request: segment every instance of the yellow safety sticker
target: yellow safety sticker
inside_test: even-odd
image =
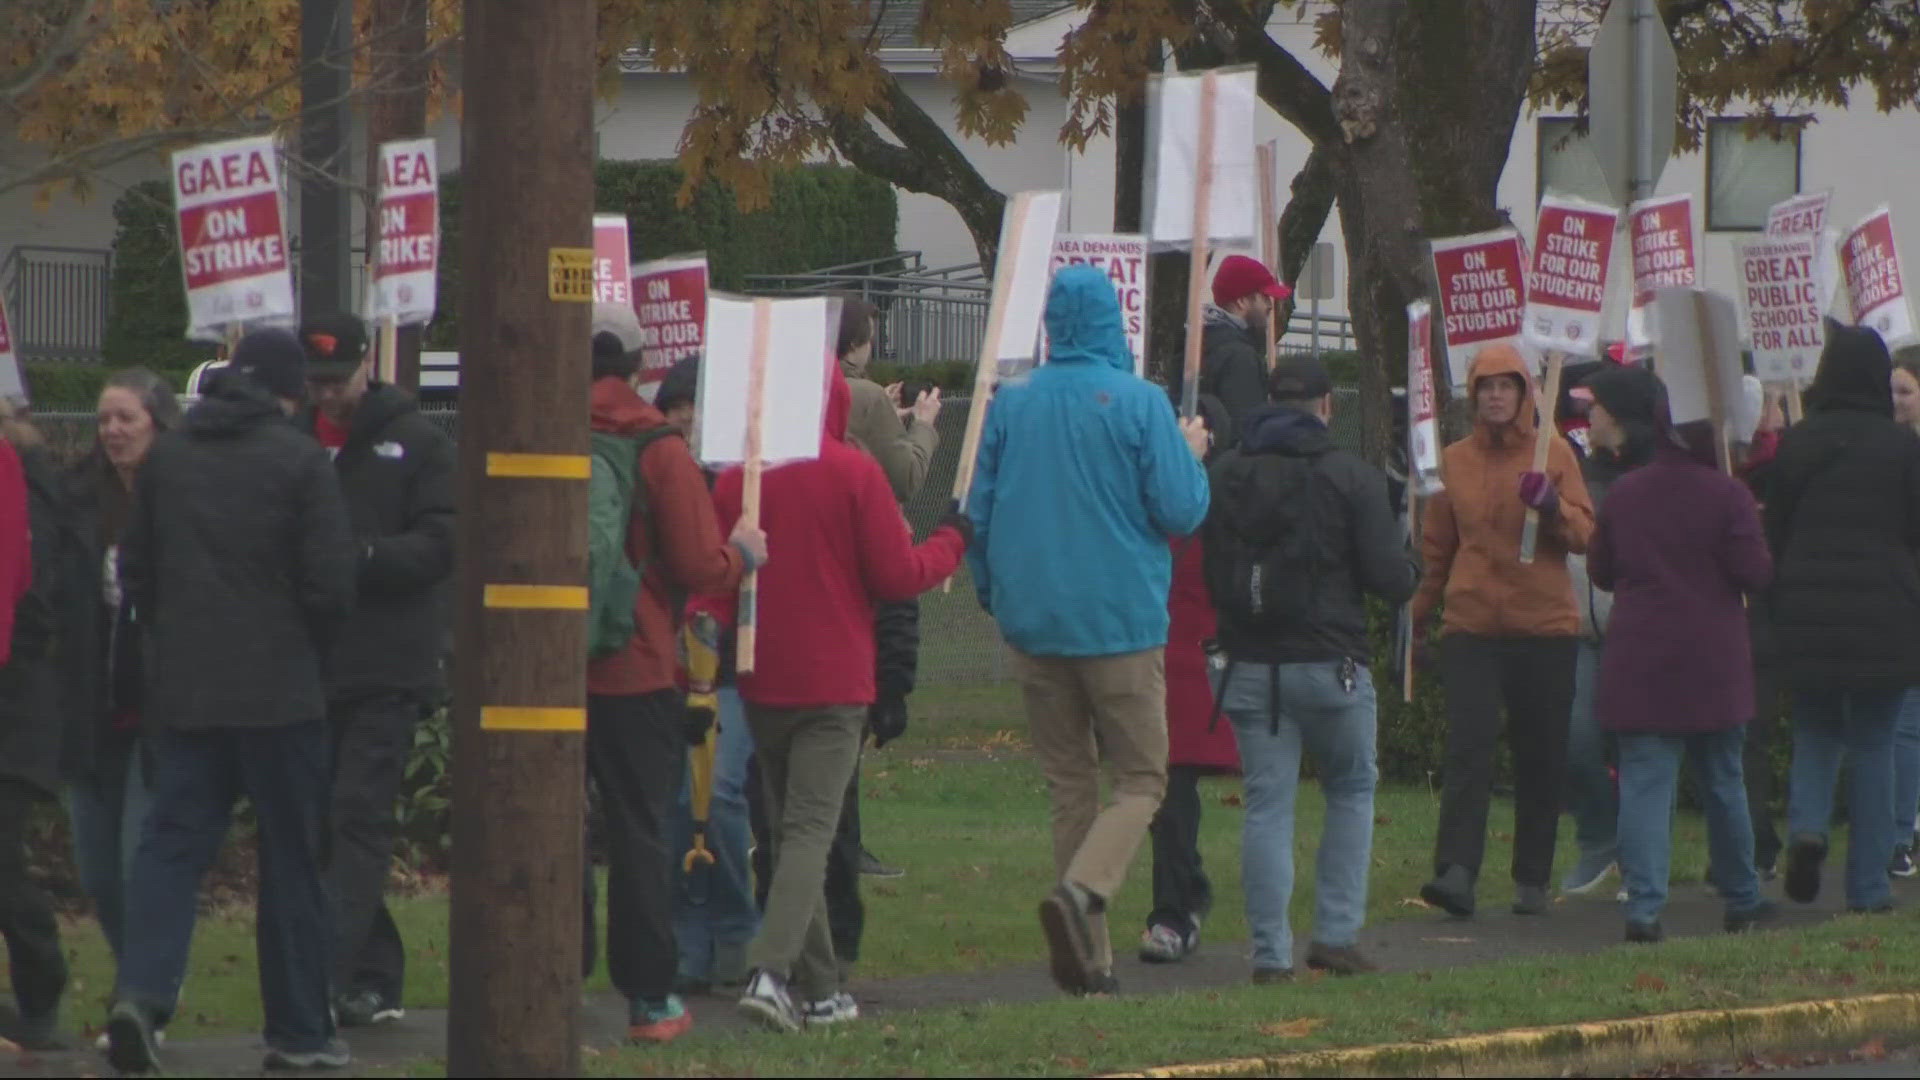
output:
[[[587,725],[585,708],[555,708],[491,706],[481,708],[481,729],[491,731],[539,731],[560,732],[585,731]]]
[[[594,253],[592,248],[573,248],[555,247],[549,249],[549,298],[554,301],[592,303],[595,294],[592,267]]]
[[[587,611],[589,606],[588,589],[582,586],[506,584],[487,584],[483,592],[483,605],[491,609],[525,609]]]
[[[591,459],[585,455],[514,453],[488,453],[486,459],[486,472],[488,476],[502,478],[569,479],[585,480],[591,478]]]

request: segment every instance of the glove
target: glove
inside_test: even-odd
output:
[[[701,745],[717,716],[718,705],[715,690],[719,669],[719,631],[717,621],[711,614],[701,613],[689,619],[681,634],[680,641],[688,688],[683,731],[690,745]]]
[[[1528,471],[1520,476],[1519,497],[1526,505],[1544,515],[1557,511],[1559,504],[1559,497],[1556,489],[1551,480],[1545,473]]]
[[[973,542],[974,534],[974,526],[970,519],[965,513],[955,510],[944,516],[939,522],[940,526],[953,528],[959,535],[963,543],[963,548],[969,548]]]
[[[905,697],[887,696],[878,699],[869,709],[868,726],[873,735],[876,748],[882,748],[889,742],[903,735],[908,727],[908,712]]]

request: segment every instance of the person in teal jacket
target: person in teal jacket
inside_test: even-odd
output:
[[[1039,907],[1055,982],[1069,994],[1113,991],[1111,946],[1104,915],[1162,799],[1167,765],[1164,659],[1171,571],[1170,540],[1195,533],[1207,515],[1210,489],[1201,464],[1209,438],[1200,420],[1177,421],[1164,392],[1135,375],[1116,294],[1105,273],[1088,266],[1068,266],[1055,275],[1044,310],[1051,354],[1032,374],[1003,383],[987,414],[966,511],[976,531],[967,559],[981,600],[1015,654],[1034,744],[1051,793],[1054,854],[1061,881]],[[1101,807],[1098,784],[1103,761],[1112,778],[1112,802]]]

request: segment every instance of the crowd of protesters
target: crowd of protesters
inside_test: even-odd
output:
[[[1046,296],[1047,358],[1001,385],[985,418],[970,494],[917,545],[902,512],[938,447],[939,392],[868,380],[878,312],[844,297],[818,458],[766,472],[757,527],[745,522],[742,471],[703,472],[694,451],[698,359],[681,362],[644,398],[635,353],[613,332],[594,335],[589,413],[595,442],[591,578],[629,576],[611,614],[595,610],[587,679],[587,775],[604,828],[607,963],[637,1042],[668,1042],[690,1029],[689,996],[727,991],[747,1016],[783,1032],[858,1018],[848,986],[864,932],[860,877],[889,874],[861,837],[859,775],[864,749],[903,736],[917,671],[918,595],[965,568],[1011,651],[1050,805],[1055,881],[1037,899],[1051,976],[1074,995],[1117,991],[1107,914],[1142,844],[1151,842],[1153,899],[1140,957],[1174,963],[1194,953],[1214,900],[1198,844],[1203,776],[1244,776],[1243,877],[1255,983],[1293,977],[1294,809],[1308,757],[1326,802],[1307,967],[1348,976],[1377,970],[1361,949],[1375,815],[1377,717],[1367,599],[1411,607],[1417,659],[1445,684],[1445,774],[1425,902],[1458,918],[1475,914],[1502,734],[1514,759],[1512,911],[1549,913],[1560,812],[1573,815],[1578,843],[1560,891],[1595,892],[1618,870],[1627,940],[1659,941],[1679,770],[1692,769],[1729,932],[1765,923],[1776,871],[1792,901],[1817,897],[1843,768],[1850,830],[1843,891],[1854,911],[1889,909],[1889,877],[1914,874],[1920,735],[1920,366],[1896,366],[1873,331],[1834,325],[1799,424],[1754,380],[1722,428],[1674,424],[1654,361],[1575,364],[1559,401],[1539,403],[1533,366],[1506,344],[1480,350],[1465,389],[1473,430],[1443,451],[1443,486],[1410,523],[1400,482],[1335,443],[1333,379],[1309,356],[1264,359],[1271,311],[1288,292],[1257,260],[1230,255],[1215,273],[1194,417],[1135,374],[1113,285],[1096,268],[1062,268]],[[441,703],[455,516],[452,444],[401,390],[374,381],[363,324],[344,316],[247,334],[190,410],[143,369],[106,380],[92,451],[62,474],[24,415],[0,414],[0,915],[26,1047],[56,1047],[66,968],[51,905],[26,876],[24,823],[41,794],[65,799],[81,878],[118,968],[102,1049],[122,1072],[151,1072],[182,991],[200,886],[243,795],[258,821],[258,946],[269,1068],[340,1068],[351,1060],[337,1029],[403,1019],[405,946],[383,899],[414,725]],[[1769,815],[1771,728],[1783,704],[1792,718],[1793,757],[1784,841]],[[738,588],[757,576],[757,664],[734,671]],[[589,971],[599,874],[583,873]],[[1552,424],[1544,470],[1532,467],[1541,424]],[[1528,517],[1539,519],[1537,551],[1520,552]]]

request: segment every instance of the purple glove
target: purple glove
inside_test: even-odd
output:
[[[1559,504],[1559,497],[1556,489],[1551,480],[1545,473],[1529,471],[1521,475],[1519,487],[1519,497],[1526,505],[1544,515],[1555,512]]]

